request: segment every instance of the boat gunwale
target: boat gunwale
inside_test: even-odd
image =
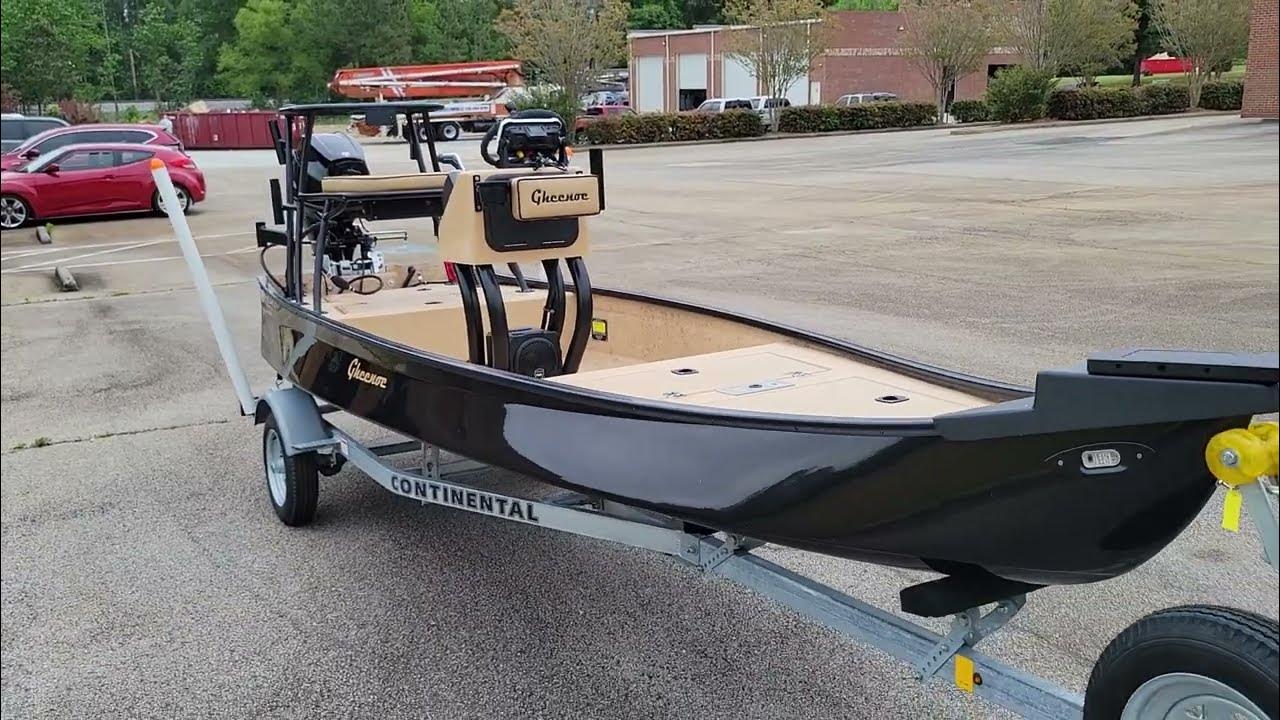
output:
[[[259,276],[259,289],[297,316],[360,343],[366,343],[403,357],[405,370],[413,367],[413,362],[426,363],[437,370],[502,389],[516,390],[585,409],[607,410],[610,415],[689,424],[704,424],[794,432],[816,432],[826,434],[867,434],[913,436],[939,435],[933,417],[897,418],[869,418],[865,416],[834,416],[804,415],[721,408],[658,401],[565,384],[543,382],[412,347],[343,323],[289,298],[265,276]],[[637,302],[649,303],[740,323],[819,346],[889,370],[955,390],[972,393],[994,402],[1025,398],[1035,393],[1028,388],[949,370],[885,353],[837,338],[748,315],[679,300],[635,292],[592,287],[592,293]],[[529,280],[531,286],[546,286],[543,282]],[[419,381],[424,378],[396,370]]]

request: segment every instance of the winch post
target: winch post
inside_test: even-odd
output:
[[[1240,488],[1239,491],[1243,497],[1244,505],[1250,518],[1257,529],[1263,549],[1264,558],[1275,572],[1280,572],[1280,521],[1267,496],[1268,492],[1263,483],[1267,481],[1260,480]]]
[[[164,162],[156,157],[150,161],[150,169],[156,184],[164,210],[174,231],[198,295],[203,310],[212,332],[238,399],[242,415],[253,415],[257,402],[250,389],[249,382],[236,353],[226,321],[211,284],[210,280]]]
[[[1206,446],[1205,461],[1211,473],[1228,491],[1224,500],[1223,527],[1234,532],[1238,529],[1240,509],[1242,505],[1258,531],[1265,559],[1273,570],[1280,572],[1280,523],[1267,495],[1274,490],[1277,478],[1280,474],[1280,425],[1274,421],[1255,422],[1247,428],[1236,428],[1223,431],[1212,437]]]

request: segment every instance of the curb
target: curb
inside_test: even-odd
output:
[[[36,241],[41,244],[52,244],[52,237],[47,227],[42,226],[35,229]]]
[[[841,136],[909,132],[935,130],[933,131],[945,130],[945,126],[940,126],[935,124],[902,128],[891,128],[801,133],[778,133],[752,137],[662,142],[648,143],[574,146],[575,152],[593,149],[616,151],[624,150],[723,144]],[[992,125],[996,123],[973,123],[973,125],[985,124]]]
[[[59,265],[54,268],[54,280],[59,289],[64,292],[72,292],[78,290],[78,284],[74,276],[67,267]]]
[[[1083,120],[1057,120],[1044,122],[1003,124],[995,123],[986,123],[984,127],[975,127],[977,123],[969,124],[969,127],[951,130],[950,134],[955,136],[985,134],[1009,131],[1062,127],[1150,121],[1188,118],[1239,115],[1239,111],[1221,111],[1199,110],[1192,112],[1113,118],[1106,118]]]

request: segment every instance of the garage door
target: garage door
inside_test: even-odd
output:
[[[690,110],[698,107],[708,97],[707,88],[707,54],[679,54],[677,64],[678,100],[677,110]]]
[[[663,79],[663,71],[664,59],[660,56],[641,56],[636,58],[635,96],[632,101],[634,109],[640,112],[659,112],[664,110],[664,99],[665,91]]]
[[[707,86],[707,56],[703,54],[680,54],[678,58],[678,74],[679,88],[691,90],[701,89],[705,90]]]
[[[750,68],[738,59],[726,54],[724,58],[723,69],[723,97],[729,98],[740,97],[751,97],[757,95],[757,85],[756,80]]]

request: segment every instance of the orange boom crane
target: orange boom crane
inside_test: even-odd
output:
[[[482,131],[506,113],[504,100],[512,88],[522,87],[524,83],[521,62],[512,60],[338,69],[329,86],[334,93],[354,100],[459,99],[445,104],[444,110],[431,114],[431,126],[437,138],[448,140],[456,139],[462,131]]]

